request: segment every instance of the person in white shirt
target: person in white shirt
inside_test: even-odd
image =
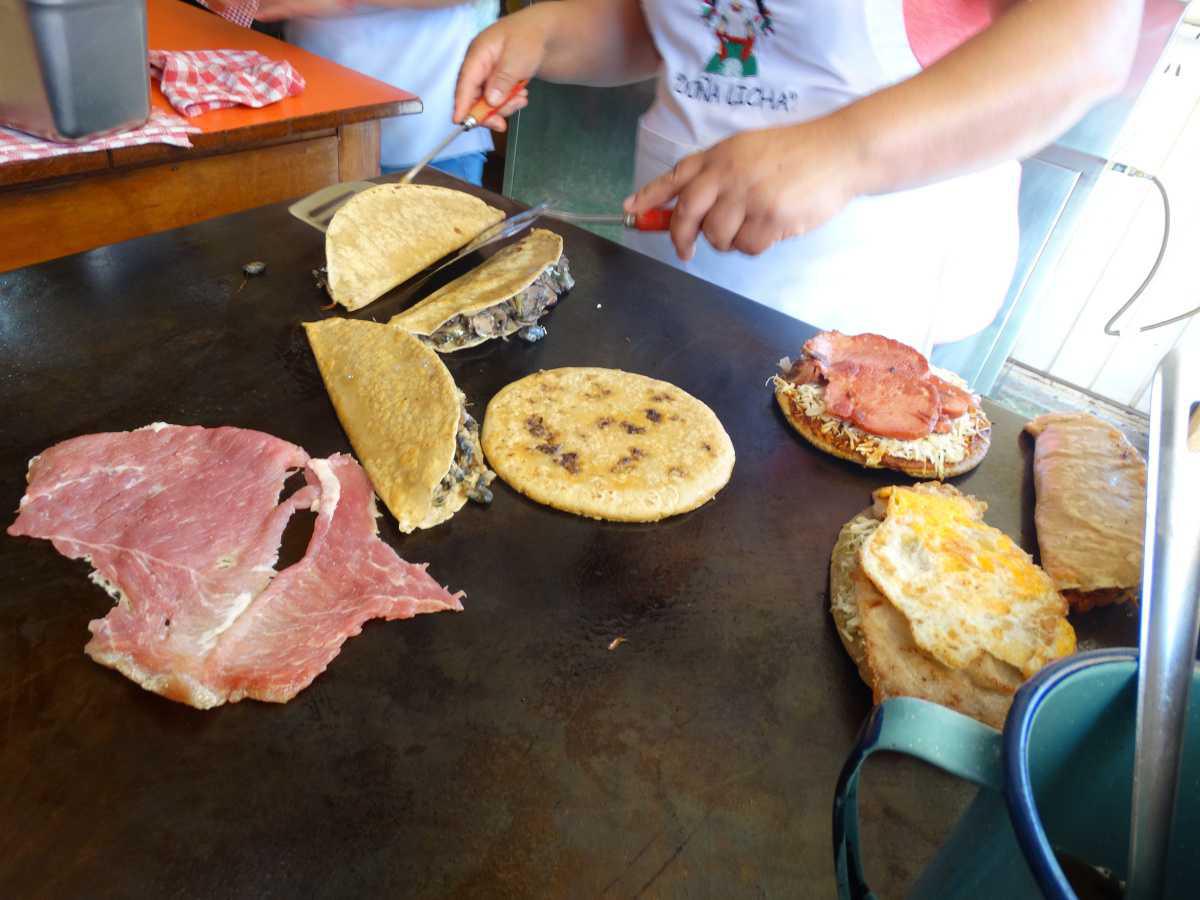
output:
[[[885,333],[927,352],[935,344],[970,336],[992,320],[1009,286],[1017,252],[1018,159],[1051,141],[1098,101],[1123,87],[1132,63],[1142,11],[1142,0],[611,0],[561,0],[538,4],[497,22],[472,42],[459,75],[454,118],[459,121],[481,92],[494,102],[521,78],[608,86],[658,76],[657,100],[639,125],[635,192],[624,205],[632,213],[675,202],[670,236],[630,233],[633,246],[822,328]],[[912,43],[931,34],[944,45],[931,55]],[[488,121],[494,128],[522,99]]]
[[[343,0],[260,0],[256,19],[267,21],[287,20],[284,32],[288,41],[338,63],[418,95],[424,104],[422,114],[393,117],[381,122],[381,167],[384,174],[406,170],[444,138],[451,128],[455,72],[474,36],[497,17],[499,0],[377,0],[369,6]],[[459,136],[431,165],[474,184],[481,184],[486,153],[493,148],[491,136],[486,129],[476,129]]]

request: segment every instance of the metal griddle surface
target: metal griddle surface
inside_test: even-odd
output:
[[[613,366],[671,381],[711,405],[733,438],[738,458],[732,481],[713,502],[689,514],[646,527],[584,520],[533,504],[498,482],[492,507],[468,506],[443,527],[404,536],[384,516],[381,534],[409,561],[427,561],[439,581],[467,592],[466,612],[367,625],[314,684],[286,706],[247,702],[202,712],[164,700],[83,656],[87,621],[103,616],[112,601],[87,580],[88,565],[60,557],[48,542],[0,536],[0,895],[9,897],[418,896],[661,897],[830,896],[833,892],[829,821],[834,780],[871,699],[838,641],[827,610],[827,559],[840,525],[868,504],[871,489],[903,478],[864,470],[816,452],[787,428],[765,383],[780,356],[796,354],[812,328],[568,225],[550,224],[564,236],[577,287],[547,318],[548,340],[495,342],[445,358],[478,413],[503,385],[537,369],[569,365]],[[0,275],[0,509],[16,511],[28,458],[69,436],[166,422],[259,429],[300,444],[316,457],[349,450],[298,323],[326,315],[309,270],[323,263],[323,237],[290,218],[281,204]],[[968,799],[971,790],[920,764],[888,759],[872,763],[863,794],[867,864],[876,887],[897,897]],[[995,429],[990,457],[958,485],[990,502],[989,520],[1034,549],[1029,458],[1016,417],[990,407]],[[1123,609],[1076,619],[1084,643],[1134,643],[1135,620]],[[242,263],[267,261],[267,275],[243,283]],[[397,309],[385,299],[363,313],[383,320]],[[302,553],[304,534],[292,529],[284,551]]]

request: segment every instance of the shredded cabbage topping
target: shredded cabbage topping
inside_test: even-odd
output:
[[[851,632],[857,632],[859,628],[859,610],[850,586],[853,572],[859,564],[862,547],[880,525],[882,521],[873,517],[860,515],[851,520],[843,527],[838,540],[847,542],[847,551],[836,561],[839,567],[832,577],[839,583],[831,586],[831,603],[841,611],[845,617],[845,628]]]
[[[852,450],[862,455],[869,466],[878,466],[885,457],[890,456],[894,458],[930,464],[937,478],[943,478],[947,466],[960,462],[967,456],[972,438],[983,430],[982,423],[972,409],[950,422],[950,429],[946,434],[932,433],[922,438],[906,440],[885,437],[868,433],[849,422],[826,413],[824,398],[825,386],[815,383],[796,385],[777,375],[773,380],[776,386],[792,397],[807,416],[819,420],[821,432],[831,438],[843,438]]]

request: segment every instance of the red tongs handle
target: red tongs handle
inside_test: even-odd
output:
[[[468,129],[484,122],[498,110],[502,108],[521,92],[528,85],[528,80],[517,81],[507,95],[495,106],[490,105],[484,98],[480,98],[471,108],[463,123]]]
[[[661,232],[669,230],[673,209],[660,207],[652,209],[636,215],[628,214],[625,221],[626,226],[640,231]]]

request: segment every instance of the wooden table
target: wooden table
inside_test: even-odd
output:
[[[292,63],[308,82],[304,92],[259,110],[240,107],[206,113],[189,121],[203,130],[192,136],[193,149],[150,145],[0,165],[0,272],[6,270],[301,195],[331,183],[379,175],[379,119],[422,111],[418,97],[176,0],[147,0],[149,46],[153,49],[252,49]],[[153,81],[152,104],[155,109],[173,111]]]

